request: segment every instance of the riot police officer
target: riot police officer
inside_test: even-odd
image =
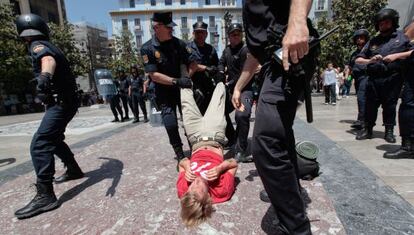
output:
[[[119,87],[118,86],[119,92],[119,96],[121,100],[124,109],[125,117],[124,115],[124,120],[129,120],[129,112],[128,105],[132,108],[130,96],[128,95],[129,91],[130,82],[128,77],[126,74],[124,69],[122,68],[118,68],[117,71],[117,80]]]
[[[402,158],[414,158],[414,94],[414,54],[412,51],[410,55],[406,60],[404,64],[404,73],[403,71],[404,84],[401,97],[401,103],[399,107],[399,125],[400,133],[402,140],[401,146],[398,150],[391,152],[386,152],[384,155],[385,158],[395,159]],[[411,42],[412,45],[414,45],[414,22],[413,22],[405,28],[405,33]]]
[[[139,73],[139,69],[136,65],[132,65],[130,69],[130,82],[129,91],[128,93],[131,98],[134,117],[133,123],[135,123],[139,122],[139,112],[138,103],[144,115],[144,123],[148,122],[146,106],[145,107],[144,95],[146,92],[145,80],[145,76],[144,75]]]
[[[207,43],[205,41],[207,37],[207,31],[208,25],[203,22],[196,22],[193,26],[193,34],[194,40],[188,44],[191,54],[191,60],[197,62],[197,69],[191,77],[193,83],[194,97],[201,114],[204,115],[210,102],[215,86],[215,80],[217,73],[218,60],[218,56],[216,51],[214,47]]]
[[[301,60],[302,67],[308,76],[312,76],[316,65],[314,50],[309,50],[308,42],[310,33],[315,37],[317,33],[307,22],[307,17],[312,1],[292,0],[273,1],[255,0],[245,0],[243,7],[243,16],[247,45],[251,54],[247,56],[243,71],[234,89],[232,101],[236,109],[243,109],[241,98],[242,90],[249,82],[259,63],[263,66],[260,73],[263,83],[257,106],[255,125],[252,140],[252,152],[255,164],[264,186],[274,207],[280,222],[280,231],[289,234],[311,235],[310,224],[305,212],[305,207],[300,195],[300,187],[297,174],[297,164],[295,148],[295,140],[292,127],[296,112],[298,100],[303,94],[305,84],[302,77],[298,77],[290,67],[296,64]],[[270,57],[279,48],[283,48],[283,67]]]
[[[365,64],[367,67],[367,73],[369,77],[366,93],[366,104],[365,125],[364,129],[359,132],[356,137],[357,140],[369,139],[372,138],[372,131],[376,121],[379,105],[381,105],[383,110],[383,121],[385,128],[385,132],[384,139],[390,143],[395,143],[396,141],[393,131],[396,121],[396,106],[402,85],[401,68],[401,61],[410,55],[406,53],[410,46],[408,38],[401,31],[397,31],[399,16],[398,12],[392,9],[385,8],[381,10],[376,14],[375,21],[375,26],[379,34],[370,40],[365,46],[357,57],[356,64]]]
[[[234,87],[239,79],[241,73],[249,51],[247,47],[243,42],[243,28],[241,24],[237,23],[232,23],[228,29],[228,36],[230,44],[225,48],[219,62],[219,70],[221,74],[227,74],[227,89],[230,94],[229,97],[233,94]],[[250,125],[250,119],[253,102],[253,91],[252,87],[253,81],[251,80],[244,88],[241,95],[242,95],[241,99],[244,106],[244,111],[236,110],[235,116],[236,124],[237,124],[235,133],[236,141],[235,152],[236,150],[235,159],[239,162],[247,162],[252,161],[252,157],[247,155],[248,142],[247,142]],[[233,109],[229,101],[228,105],[226,118],[228,122],[227,125],[232,125],[230,118],[228,115]]]
[[[364,124],[365,118],[365,108],[366,100],[365,96],[366,86],[368,79],[365,73],[366,67],[365,65],[357,64],[355,63],[356,57],[361,51],[364,46],[369,40],[369,32],[365,29],[359,29],[354,32],[353,37],[353,41],[354,45],[358,48],[352,53],[350,58],[349,65],[352,71],[352,75],[355,81],[355,86],[357,94],[358,114],[357,121],[352,124],[350,128],[358,129],[358,130],[362,129]]]
[[[49,28],[42,18],[37,15],[31,14],[23,14],[18,17],[16,23],[18,34],[22,38],[29,44],[29,51],[32,61],[33,69],[37,83],[36,90],[40,99],[46,107],[46,111],[36,133],[34,134],[30,148],[31,155],[37,178],[36,189],[37,187],[37,194],[31,202],[24,207],[16,211],[15,214],[18,219],[28,218],[44,212],[52,210],[58,207],[59,205],[53,189],[53,181],[55,170],[54,159],[54,155],[58,156],[63,162],[67,168],[66,173],[55,179],[56,183],[61,183],[70,180],[82,178],[84,174],[81,170],[76,161],[73,154],[68,146],[64,141],[64,134],[66,126],[74,116],[77,111],[79,101],[76,94],[76,82],[68,61],[60,49],[49,42]]]
[[[180,103],[180,88],[192,88],[192,83],[188,76],[187,66],[190,65],[189,54],[185,43],[172,35],[173,29],[176,25],[172,20],[172,12],[154,12],[152,19],[152,27],[154,31],[154,37],[145,43],[141,49],[141,54],[143,59],[145,72],[148,73],[152,81],[155,85],[155,98],[158,106],[161,110],[161,116],[171,144],[175,152],[177,160],[180,161],[184,156],[181,139],[178,130],[177,116],[176,111]]]

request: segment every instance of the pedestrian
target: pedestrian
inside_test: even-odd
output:
[[[60,158],[67,168],[66,172],[61,176],[55,179],[56,184],[71,180],[82,178],[84,175],[75,159],[73,154],[69,147],[64,141],[64,134],[66,126],[72,119],[78,110],[79,102],[77,95],[77,89],[75,77],[73,74],[68,61],[60,49],[49,42],[49,29],[46,23],[40,16],[33,14],[22,14],[17,18],[16,25],[19,36],[28,44],[29,52],[32,60],[33,70],[37,84],[36,88],[38,96],[45,106],[46,110],[39,127],[33,137],[30,148],[31,155],[37,179],[36,187],[37,193],[35,197],[25,206],[15,212],[15,216],[19,219],[25,219],[59,207],[59,203],[55,195],[53,188],[53,183],[55,171],[55,162],[54,155]]]
[[[230,44],[225,48],[219,62],[219,70],[221,74],[227,74],[227,87],[229,95],[229,100],[233,93],[234,88],[240,76],[249,51],[243,40],[243,28],[241,24],[237,23],[234,23],[229,26],[228,32],[228,36]],[[229,141],[231,142],[235,135],[236,139],[235,154],[235,159],[239,162],[252,162],[252,156],[247,154],[248,140],[248,135],[250,127],[250,120],[253,102],[253,80],[250,80],[249,84],[246,85],[242,91],[241,98],[244,106],[244,110],[236,110],[235,114],[236,130],[234,135],[232,130],[233,126],[229,115],[234,109],[229,101],[228,105],[226,115],[227,123],[227,134],[232,136],[228,136]]]
[[[369,40],[369,32],[365,29],[359,29],[354,32],[353,37],[353,41],[357,48],[351,55],[349,63],[351,70],[352,77],[354,78],[355,84],[355,88],[357,95],[358,113],[357,120],[350,127],[358,130],[361,130],[365,124],[365,117],[366,95],[366,88],[368,80],[368,76],[366,74],[366,65],[360,64],[355,63],[356,57],[360,53],[362,49]]]
[[[342,89],[344,82],[344,75],[342,70],[341,67],[337,66],[339,67],[335,68],[336,76],[336,84],[335,89],[336,99],[340,100],[341,98],[342,93]]]
[[[375,21],[375,27],[379,33],[368,42],[357,57],[356,64],[367,64],[367,73],[369,77],[366,94],[366,106],[365,127],[356,136],[357,140],[371,139],[377,116],[378,109],[381,104],[383,111],[383,123],[385,127],[385,132],[384,139],[391,144],[396,142],[394,134],[394,127],[396,123],[396,106],[401,91],[402,85],[401,66],[402,68],[401,60],[406,58],[410,55],[408,51],[411,48],[409,40],[401,31],[397,30],[399,26],[398,24],[399,16],[398,12],[393,9],[386,8],[381,10],[376,14]]]
[[[117,70],[117,77],[116,77],[118,85],[119,93],[119,97],[122,103],[124,110],[124,120],[129,120],[129,109],[128,107],[129,105],[132,111],[132,106],[130,103],[130,97],[128,94],[130,83],[130,81],[123,68],[119,67]]]
[[[295,148],[295,140],[292,127],[295,117],[298,101],[303,93],[305,83],[302,80],[311,78],[297,77],[293,70],[288,69],[298,63],[301,58],[302,68],[306,68],[305,74],[311,77],[316,66],[316,50],[309,50],[309,34],[318,38],[318,34],[306,17],[311,6],[311,1],[293,0],[272,1],[254,0],[245,0],[243,7],[243,16],[247,45],[251,54],[247,56],[243,71],[235,87],[232,102],[237,109],[243,108],[240,98],[241,90],[248,84],[252,74],[259,63],[263,66],[261,71],[263,84],[256,112],[256,120],[252,140],[252,153],[257,170],[280,222],[278,226],[280,231],[273,231],[276,233],[284,231],[288,234],[311,234],[310,223],[306,215],[304,203],[300,195],[300,186],[297,174],[297,164]],[[274,50],[283,47],[283,66],[271,61]],[[268,34],[277,35],[274,40],[269,40]],[[287,24],[286,34],[282,31]],[[266,51],[267,48],[272,49],[272,51]]]
[[[324,87],[325,99],[325,105],[332,104],[332,105],[336,105],[336,95],[337,79],[337,75],[336,70],[333,66],[333,63],[329,62],[327,66],[321,77],[322,77]]]
[[[414,158],[414,94],[414,52],[411,52],[410,56],[406,60],[404,64],[404,71],[403,75],[404,81],[404,85],[402,91],[401,99],[401,103],[399,107],[399,125],[400,135],[402,140],[401,145],[399,149],[395,151],[387,152],[384,155],[385,158],[393,159],[406,158]],[[405,33],[413,45],[414,40],[414,21],[409,25],[405,27]]]
[[[144,97],[145,96],[147,87],[145,85],[145,77],[142,70],[139,73],[139,69],[136,65],[132,65],[130,69],[130,78],[129,76],[130,85],[128,91],[128,96],[131,97],[132,105],[132,109],[134,116],[133,124],[139,122],[139,108],[140,107],[143,113],[144,117],[144,123],[148,122],[147,112]]]
[[[233,158],[224,160],[223,147],[226,141],[224,132],[226,127],[225,110],[226,90],[224,84],[220,82],[215,89],[206,113],[203,116],[197,106],[191,89],[181,89],[181,99],[183,111],[183,124],[192,148],[192,154],[190,158],[185,158],[180,161],[178,179],[176,184],[177,188],[177,193],[181,203],[181,217],[185,225],[189,227],[193,227],[203,222],[210,217],[213,211],[212,203],[220,203],[230,200],[235,190],[235,176],[237,169],[237,163]]]
[[[350,71],[349,65],[345,65],[343,73],[343,77],[342,94],[342,98],[349,98],[350,91],[352,84],[353,79],[351,73],[351,69]]]
[[[189,51],[185,43],[172,35],[173,29],[176,25],[172,20],[172,12],[154,12],[152,19],[152,27],[154,31],[154,37],[145,43],[141,49],[141,55],[143,59],[145,72],[148,73],[155,87],[155,100],[161,111],[161,116],[169,138],[170,144],[172,145],[178,161],[185,157],[182,147],[182,142],[178,131],[177,114],[177,109],[180,105],[180,92],[179,88],[183,88],[192,87],[192,83],[188,76],[187,66],[194,66],[195,63],[191,63]]]
[[[215,87],[217,75],[218,57],[217,53],[214,47],[209,44],[205,42],[208,33],[207,31],[208,25],[205,23],[200,21],[193,24],[193,36],[194,40],[188,44],[188,48],[190,49],[192,61],[195,61],[197,64],[197,70],[192,72],[194,73],[190,76],[193,82],[193,87],[195,99],[200,112],[204,115],[208,107]]]

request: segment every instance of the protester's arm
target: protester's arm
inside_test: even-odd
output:
[[[247,56],[243,69],[243,70],[235,86],[233,93],[232,101],[233,105],[237,110],[242,111],[244,110],[244,107],[240,100],[241,92],[242,90],[251,80],[256,71],[259,64],[258,60],[251,54],[249,53]]]
[[[287,30],[282,42],[283,50],[283,66],[286,71],[289,69],[289,57],[291,62],[295,64],[308,53],[309,49],[308,41],[309,37],[309,31],[307,25],[307,17],[312,4],[312,0],[291,0],[290,12]]]
[[[179,172],[185,172],[185,179],[189,182],[193,182],[195,180],[196,176],[191,170],[190,164],[190,160],[187,158],[185,158],[181,160],[179,164]]]
[[[213,181],[217,179],[220,175],[226,173],[224,172],[228,172],[234,176],[236,173],[238,165],[234,158],[223,161],[220,165],[219,165],[209,170],[206,174],[207,178],[209,181]]]

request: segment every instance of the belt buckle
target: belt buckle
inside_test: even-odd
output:
[[[202,141],[208,141],[209,139],[209,137],[204,136],[199,139]]]

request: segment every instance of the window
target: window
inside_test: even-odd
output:
[[[128,30],[128,20],[126,19],[122,19],[122,29],[124,30]]]
[[[130,8],[135,8],[135,0],[130,0],[129,2]]]
[[[151,6],[156,6],[156,0],[151,0]]]
[[[316,9],[319,10],[324,10],[325,8],[325,0],[318,0],[317,3]]]
[[[165,0],[165,5],[172,5],[172,0]]]
[[[140,18],[137,18],[134,20],[135,24],[135,29],[137,30],[141,30],[141,27]]]
[[[197,22],[202,22],[203,20],[203,16],[197,16]]]
[[[141,47],[142,45],[142,36],[141,35],[137,35],[136,38],[136,43],[137,47]]]
[[[215,16],[209,16],[209,27],[212,28],[216,27],[215,22]]]
[[[211,1],[209,0],[205,0],[205,5],[210,5],[211,3]]]
[[[180,0],[180,4],[183,5],[187,4],[186,3],[186,0]]]
[[[181,20],[181,24],[182,28],[186,29],[187,27],[188,29],[187,18],[188,17],[182,17]]]

